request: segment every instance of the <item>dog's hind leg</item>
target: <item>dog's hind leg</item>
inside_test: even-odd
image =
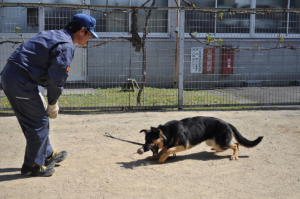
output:
[[[233,150],[233,154],[230,159],[231,160],[237,160],[238,158],[239,144],[237,143],[233,143],[233,142],[229,144],[229,147],[228,145],[226,146],[220,147],[222,146],[215,144],[217,145],[214,145],[213,149],[216,150],[220,152],[224,151],[228,149],[232,149]]]
[[[168,157],[169,155],[182,151],[186,150],[186,147],[182,146],[177,146],[170,148],[163,152],[159,158],[158,163],[162,163],[165,162],[165,161]]]
[[[238,143],[234,143],[236,144],[231,144],[233,145],[229,146],[230,147],[228,148],[233,150],[233,154],[230,159],[233,160],[235,159],[236,161],[238,158],[239,144]]]

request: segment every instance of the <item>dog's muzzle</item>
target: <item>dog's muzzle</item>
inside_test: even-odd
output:
[[[153,145],[149,144],[145,144],[144,146],[143,144],[143,148],[144,152],[146,152],[152,149]]]
[[[144,144],[146,145],[142,145],[144,146],[140,148],[137,150],[137,153],[141,155],[142,154],[145,152],[146,152],[152,149],[152,146],[149,144]]]
[[[145,152],[149,151],[150,149],[153,153],[153,155],[157,155],[158,154],[158,150],[159,150],[158,146],[149,144],[150,145],[146,144],[148,145],[145,144],[145,145],[137,150],[137,153],[141,155],[142,154]]]

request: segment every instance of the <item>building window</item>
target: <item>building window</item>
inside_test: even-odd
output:
[[[102,11],[106,11],[106,13],[100,12],[95,12],[91,11],[91,15],[96,19],[97,23],[96,28],[96,32],[105,33],[113,32],[116,33],[123,33],[128,34],[130,31],[131,17],[131,13],[125,12],[121,9],[101,9]],[[168,11],[152,10],[151,19],[149,24],[148,29],[149,34],[154,33],[167,33],[168,19]],[[137,0],[126,1],[122,0],[90,0],[90,5],[116,6],[135,6],[140,7],[144,2]],[[138,27],[144,27],[147,14],[148,14],[147,9],[143,10],[144,9],[139,9],[138,18]],[[161,6],[168,7],[168,1],[156,1],[156,6]],[[143,29],[139,29],[138,32],[143,32]],[[150,6],[151,1],[145,6]]]
[[[165,33],[167,32],[168,20],[168,11],[166,10],[152,10],[151,16],[151,20],[149,22],[148,32],[151,33]],[[147,10],[139,9],[138,18],[138,27],[143,27],[145,26],[146,18],[148,14]],[[168,1],[166,0],[162,1],[156,1],[155,7],[167,7],[168,5]],[[131,6],[141,6],[143,1],[137,0],[131,0]],[[150,6],[152,2],[151,0],[149,3],[144,6]],[[139,30],[139,32],[142,32],[144,30]]]
[[[287,29],[287,14],[270,14],[268,15],[256,15],[255,20],[255,33],[278,33],[282,34],[286,33]],[[263,1],[257,1],[256,4],[256,8],[262,8],[266,9],[271,8],[287,8],[288,6],[288,0],[267,0]]]
[[[51,30],[64,29],[66,25],[70,22],[74,15],[78,13],[82,13],[82,10],[75,10],[71,8],[58,8],[60,7],[54,8],[50,8],[46,7],[45,10],[45,30]]]
[[[289,20],[288,27],[288,32],[286,33],[291,34],[300,34],[300,15],[298,14],[292,13],[288,15]],[[290,3],[289,7],[292,8],[300,8],[300,1],[298,0],[291,0]]]
[[[186,32],[211,33],[229,33],[235,37],[235,33],[239,33],[242,37],[244,33],[249,35],[251,30],[250,26],[251,22],[254,25],[252,34],[288,34],[300,33],[299,23],[300,19],[300,16],[296,14],[258,14],[253,17],[249,14],[223,13],[221,17],[217,14],[207,13],[203,13],[191,10],[186,12]],[[196,7],[229,8],[252,8],[266,8],[264,9],[273,8],[300,8],[300,1],[294,0],[265,0],[261,1],[249,0],[196,0],[193,2]],[[188,6],[183,3],[182,1],[183,6]]]
[[[27,26],[39,26],[38,21],[38,8],[27,8]]]

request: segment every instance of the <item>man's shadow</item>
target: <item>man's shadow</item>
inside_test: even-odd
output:
[[[209,152],[206,151],[202,152],[185,155],[179,156],[176,156],[174,159],[172,156],[168,156],[170,157],[162,164],[169,164],[178,162],[183,161],[188,159],[204,161],[215,160],[219,160],[226,159],[230,160],[231,155],[222,156],[221,153],[213,152]],[[119,162],[116,164],[120,164],[122,168],[123,167],[128,169],[130,168],[148,165],[150,164],[153,165],[158,165],[160,164],[156,161],[158,160],[150,161],[146,161],[145,159],[143,160],[139,160],[135,162],[134,161],[128,162]],[[239,156],[239,158],[249,158],[249,156]]]
[[[0,168],[0,182],[9,181],[17,180],[18,179],[23,179],[27,177],[23,175],[21,175],[21,169],[19,168]],[[17,172],[19,173],[14,173]],[[12,173],[14,174],[11,174]]]

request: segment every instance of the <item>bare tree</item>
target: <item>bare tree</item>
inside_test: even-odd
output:
[[[146,20],[143,33],[142,42],[143,62],[142,60],[142,72],[143,78],[142,85],[140,87],[137,97],[137,104],[140,105],[141,105],[141,95],[143,91],[146,84],[146,80],[147,76],[146,74],[147,64],[147,60],[146,43],[146,39],[148,32],[148,28],[149,22],[152,12],[152,10],[150,9],[146,18]],[[155,6],[155,1],[157,0],[153,0],[151,7]],[[147,2],[142,5],[144,5],[150,1],[148,0]]]

